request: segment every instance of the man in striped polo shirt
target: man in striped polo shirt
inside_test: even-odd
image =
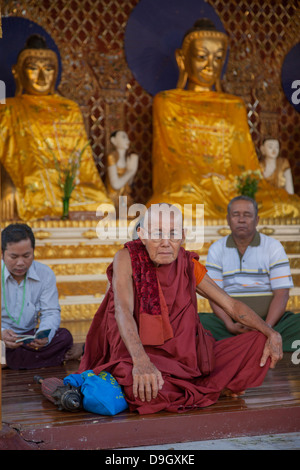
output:
[[[285,310],[289,297],[289,289],[293,287],[293,283],[288,258],[282,245],[278,240],[260,233],[256,229],[259,220],[257,205],[254,200],[245,196],[238,196],[231,201],[228,206],[227,220],[232,233],[212,244],[208,253],[206,267],[211,278],[231,296],[247,304],[271,326],[282,335],[283,351],[293,351],[292,345],[295,340],[300,340],[300,316]],[[216,316],[209,313],[200,313],[200,318],[204,327],[211,331],[214,337],[219,340],[229,336],[239,334],[249,330],[240,323],[236,323],[216,304],[211,301],[211,306]]]

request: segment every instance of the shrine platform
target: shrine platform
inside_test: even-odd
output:
[[[156,414],[140,416],[135,413],[123,412],[115,416],[102,416],[82,411],[76,413],[60,411],[42,395],[40,385],[34,383],[33,378],[37,373],[45,378],[50,377],[62,378],[77,371],[78,362],[73,361],[64,366],[30,371],[14,371],[7,369],[2,370],[2,418],[3,428],[0,432],[0,450],[84,450],[133,448],[137,446],[149,446],[180,442],[212,440],[233,437],[300,432],[300,364],[293,364],[291,353],[285,353],[283,360],[278,363],[275,369],[269,371],[261,387],[249,389],[243,397],[237,398],[221,397],[217,403],[209,407],[194,411],[177,414],[160,412]]]

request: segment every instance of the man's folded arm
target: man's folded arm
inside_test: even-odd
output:
[[[259,331],[264,334],[267,338],[265,349],[261,360],[261,364],[263,367],[269,355],[271,358],[271,367],[275,367],[276,362],[283,357],[282,348],[282,342],[280,334],[276,332],[250,308],[245,304],[237,300],[232,298],[224,291],[206,274],[203,279],[196,289],[199,294],[211,301],[216,303],[226,313],[236,321],[252,329]]]

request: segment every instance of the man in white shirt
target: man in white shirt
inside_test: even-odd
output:
[[[69,331],[63,328],[59,328],[60,322],[60,309],[55,275],[49,267],[34,260],[35,239],[31,228],[25,224],[11,224],[2,231],[1,294],[1,328],[2,332],[1,338],[6,348],[6,363],[9,368],[16,369],[29,369],[52,366],[61,364],[65,358],[66,351],[70,349],[73,343],[73,338]],[[29,334],[33,335],[45,332],[45,337],[29,340],[29,342],[21,341],[20,335]]]
[[[284,249],[280,242],[273,238],[257,232],[256,228],[259,221],[257,205],[254,200],[245,196],[238,196],[229,203],[228,208],[227,220],[232,233],[212,244],[208,253],[206,267],[211,278],[231,296],[247,304],[283,337],[283,351],[293,351],[292,343],[300,338],[300,315],[285,311],[289,296],[289,289],[293,287],[293,283],[288,259]],[[211,307],[216,315],[205,313],[200,313],[200,318],[204,327],[211,331],[214,337],[219,340],[229,336],[243,333],[247,330],[242,324],[233,322],[219,306],[211,302]]]

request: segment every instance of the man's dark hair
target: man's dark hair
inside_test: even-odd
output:
[[[3,253],[6,249],[8,243],[17,243],[23,240],[30,239],[32,248],[35,249],[35,238],[32,229],[26,224],[17,223],[15,224],[11,224],[6,227],[1,234],[1,248]]]
[[[252,203],[253,206],[255,211],[255,216],[259,215],[258,214],[258,207],[256,201],[250,197],[245,195],[241,195],[233,198],[229,203],[227,207],[227,213],[229,214],[231,209],[231,205],[236,201],[244,200]]]

